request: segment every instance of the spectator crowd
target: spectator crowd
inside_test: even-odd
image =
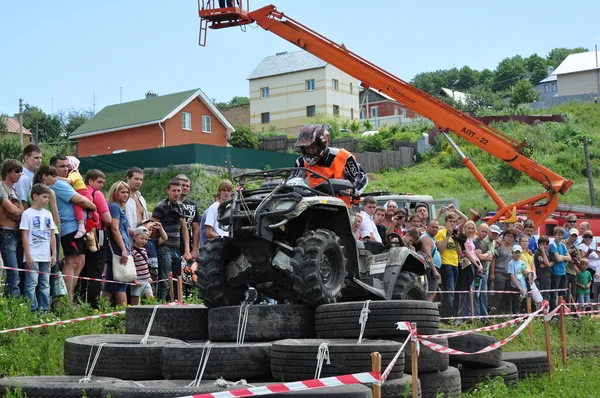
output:
[[[423,203],[417,204],[412,214],[390,199],[384,206],[378,206],[376,197],[365,197],[362,202],[362,210],[355,214],[352,223],[356,240],[370,241],[369,245],[386,245],[401,239],[404,245],[420,253],[431,266],[427,276],[429,301],[439,298],[441,302],[440,316],[446,318],[455,318],[457,323],[462,322],[461,317],[470,317],[472,309],[475,315],[487,320],[489,315],[522,313],[525,309],[525,297],[530,296],[538,308],[544,300],[548,300],[552,309],[559,305],[559,297],[568,302],[582,306],[591,302],[600,302],[600,260],[597,243],[588,222],[583,221],[577,226],[577,216],[572,214],[567,215],[565,227],[554,227],[554,236],[534,238],[534,226],[531,221],[517,222],[502,230],[496,225],[482,223],[478,226],[457,208],[453,205],[440,208],[434,218],[429,216],[429,205]],[[472,294],[473,305],[469,302]]]
[[[217,224],[217,210],[219,202],[229,199],[233,190],[231,182],[225,180],[220,183],[215,202],[202,215],[194,202],[188,198],[192,181],[182,173],[167,183],[165,196],[150,212],[141,191],[145,175],[142,169],[134,167],[127,170],[123,181],[117,181],[109,189],[106,198],[103,192],[106,176],[99,169],[90,169],[83,177],[79,172],[79,159],[58,154],[51,157],[48,165],[42,165],[42,148],[31,143],[23,149],[23,163],[14,159],[5,159],[0,166],[2,182],[0,189],[0,249],[5,282],[4,294],[16,297],[25,296],[30,300],[32,311],[50,311],[53,297],[60,293],[61,283],[70,302],[86,302],[97,308],[99,297],[106,297],[117,305],[138,304],[141,297],[168,300],[178,299],[176,290],[172,296],[167,281],[171,273],[175,279],[191,264],[203,242],[214,237],[227,235]],[[135,266],[137,278],[131,283],[114,283],[113,264],[126,265],[130,260]],[[65,278],[50,277],[60,271]]]

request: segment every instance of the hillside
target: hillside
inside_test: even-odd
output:
[[[495,124],[491,126],[519,141],[526,137],[534,148],[533,159],[566,178],[572,179],[575,183],[568,193],[559,199],[561,203],[590,204],[583,148],[583,137],[587,136],[590,141],[590,150],[594,176],[600,175],[600,105],[591,103],[571,103],[540,111],[532,114],[562,114],[566,116],[566,123],[542,123],[531,126],[515,122]],[[461,162],[460,158],[444,139],[439,136],[432,150],[425,155],[422,160],[408,168],[372,174],[368,190],[383,190],[393,192],[411,192],[417,194],[429,194],[436,198],[457,197],[465,209],[469,207],[495,209],[495,205],[472,175]],[[540,185],[523,174],[457,136],[452,137],[508,204],[544,192]],[[600,203],[600,186],[596,184],[596,203]]]

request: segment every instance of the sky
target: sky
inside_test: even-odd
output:
[[[284,51],[298,51],[297,47],[255,25],[208,31],[207,47],[198,46],[199,19],[196,0],[55,0],[0,0],[0,39],[4,55],[0,67],[0,113],[11,115],[18,112],[18,98],[49,113],[65,109],[93,109],[97,112],[107,105],[142,99],[149,89],[161,95],[200,87],[208,97],[225,102],[236,96],[248,96],[248,76],[263,58]],[[473,69],[495,68],[502,59],[519,54],[525,57],[535,53],[544,57],[554,47],[586,47],[591,50],[600,43],[600,0],[557,0],[505,0],[501,2],[460,0],[449,1],[279,0],[249,0],[251,10],[272,4],[280,11],[408,82],[418,73],[467,65]]]

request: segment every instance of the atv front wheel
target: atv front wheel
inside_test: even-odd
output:
[[[401,271],[398,276],[393,293],[392,299],[397,300],[427,300],[427,293],[417,274],[406,271]]]
[[[198,258],[198,267],[196,271],[197,279],[197,286],[204,303],[208,308],[225,306],[238,305],[243,300],[245,288],[244,286],[231,288],[226,281],[226,267],[241,254],[236,247],[229,243],[229,238],[217,238],[209,241],[201,248]]]
[[[294,290],[299,300],[308,305],[313,306],[337,302],[341,298],[342,290],[345,286],[346,268],[347,259],[345,257],[343,247],[338,236],[330,230],[318,229],[313,231],[308,231],[298,239],[292,263],[294,270]]]

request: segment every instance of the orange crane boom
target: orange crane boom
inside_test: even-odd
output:
[[[517,203],[506,205],[498,195],[471,163],[468,168],[499,206],[498,212],[488,223],[496,222],[503,216],[510,217],[513,208],[528,205],[528,216],[536,225],[540,225],[558,206],[557,193],[565,194],[573,183],[530,158],[533,149],[526,141],[520,142],[490,127],[379,67],[349,50],[343,45],[338,44],[278,11],[273,4],[250,12],[237,6],[224,8],[214,8],[214,0],[209,0],[205,8],[199,2],[199,14],[201,18],[200,44],[205,45],[207,27],[214,29],[256,23],[264,29],[273,33],[361,81],[365,88],[372,88],[384,93],[435,123],[438,130],[444,132],[450,131],[517,169],[526,174],[545,188],[545,192]]]

